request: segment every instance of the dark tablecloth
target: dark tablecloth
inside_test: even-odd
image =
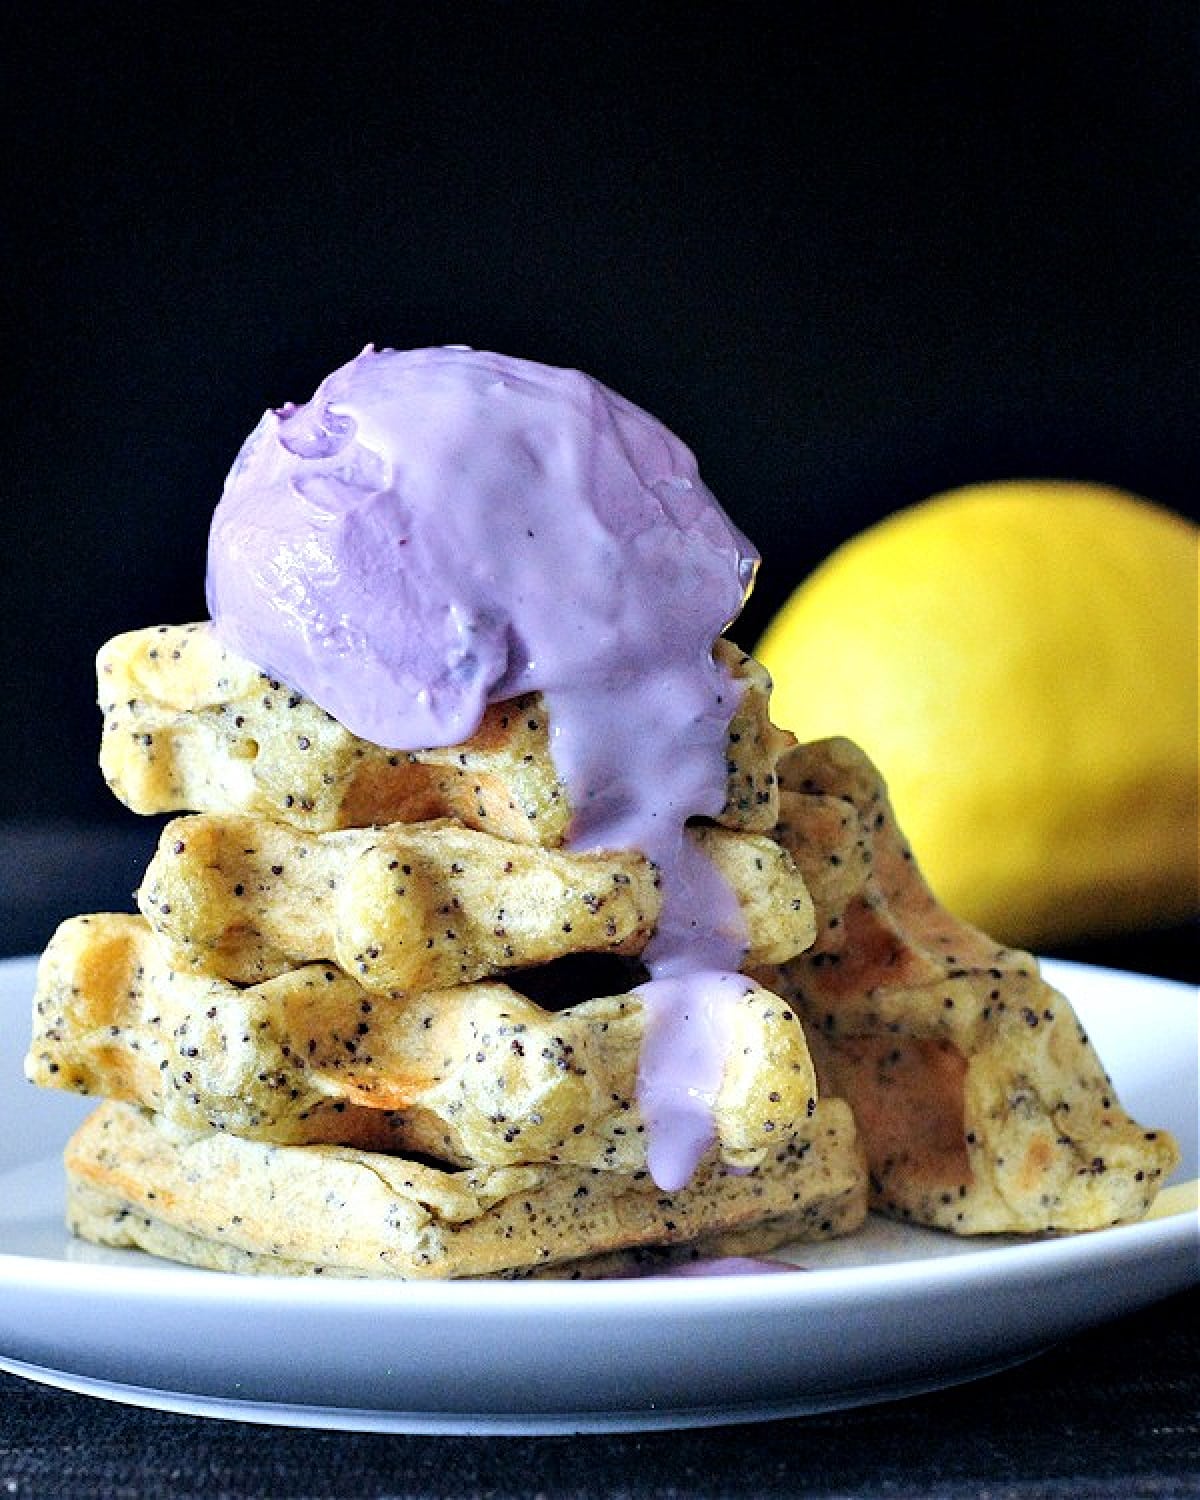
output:
[[[524,1438],[403,1437],[287,1429],[180,1416],[77,1396],[13,1377],[0,1376],[0,1500],[160,1500],[322,1497],[521,1500],[619,1496],[637,1500],[682,1500],[686,1497],[934,1497],[938,1500],[1134,1500],[1200,1496],[1200,1295],[1198,1288],[1060,1345],[1022,1366],[965,1386],[900,1402],[767,1424],[639,1435]],[[80,829],[0,828],[0,955],[38,950],[58,920],[77,911],[126,907],[156,835],[150,819],[129,828]],[[1073,950],[1068,956],[1196,982],[1200,975],[1200,948],[1190,927]]]

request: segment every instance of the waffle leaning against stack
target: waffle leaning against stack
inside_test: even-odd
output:
[[[310,406],[269,413],[238,459],[214,521],[209,561],[210,622],[118,636],[99,655],[103,770],[116,795],[139,813],[175,812],[139,890],[140,915],[98,914],[65,922],[41,959],[28,1071],[32,1081],[106,1097],[67,1148],[70,1226],[86,1238],[225,1270],[415,1277],[611,1274],[641,1255],[757,1253],[785,1241],[848,1232],[865,1216],[866,1171],[849,1106],[818,1094],[803,1029],[792,1008],[740,970],[786,963],[815,939],[812,901],[791,857],[770,835],[778,819],[777,761],[792,739],[770,725],[766,673],[718,636],[745,596],[755,556],[700,483],[689,452],[652,419],[584,377],[464,350],[366,353],[322,385]],[[354,618],[320,591],[351,568]],[[399,632],[368,617],[398,597],[405,605]],[[581,978],[583,954],[603,963],[607,984]],[[380,686],[380,645],[403,676]]]

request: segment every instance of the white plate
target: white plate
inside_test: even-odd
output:
[[[873,1219],[857,1237],[793,1252],[809,1274],[761,1274],[571,1283],[400,1283],[244,1278],[192,1269],[74,1242],[62,1229],[61,1145],[89,1102],[32,1089],[21,1080],[34,961],[0,962],[0,1368],[57,1386],[170,1410],[304,1426],[399,1432],[533,1433],[647,1429],[788,1416],[888,1399],[963,1381],[1026,1358],[1065,1336],[1200,1281],[1200,1245],[1195,1208],[1197,1164],[1197,1002],[1188,985],[1048,961],[1047,978],[1071,997],[1134,1117],[1177,1133],[1186,1157],[1156,1216],[1140,1224],[1067,1238],[968,1241]]]

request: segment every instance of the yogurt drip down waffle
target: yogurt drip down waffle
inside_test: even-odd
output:
[[[650,416],[582,374],[458,348],[366,351],[323,382],[310,403],[267,412],[237,458],[212,522],[206,621],[127,632],[98,653],[102,770],[114,793],[136,813],[173,814],[143,879],[136,913],[95,913],[63,923],[40,962],[27,1076],[104,1099],[67,1148],[68,1219],[78,1235],[216,1269],[258,1273],[418,1277],[609,1275],[692,1256],[760,1254],[786,1242],[853,1232],[868,1206],[960,1232],[1091,1227],[1143,1212],[1173,1161],[1173,1143],[1125,1117],[1063,999],[1041,988],[1034,963],[957,927],[918,882],[875,771],[853,746],[801,746],[771,722],[767,673],[723,635],[750,590],[759,557],[703,485],[690,450]]]

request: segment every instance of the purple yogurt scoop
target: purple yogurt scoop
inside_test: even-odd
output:
[[[487,705],[535,689],[546,698],[555,765],[571,797],[573,847],[639,849],[661,868],[664,904],[640,996],[668,1033],[697,1016],[688,1048],[657,1046],[642,1078],[655,1179],[666,1188],[682,1186],[713,1137],[694,1123],[697,1102],[707,1110],[720,1069],[725,1028],[713,1015],[749,987],[728,977],[744,956],[744,929],[733,895],[682,832],[688,817],[718,814],[725,800],[725,741],[738,690],[712,656],[713,641],[739,611],[752,584],[759,556],[702,483],[691,451],[653,417],[582,373],[458,347],[397,351],[368,349],[322,382],[310,403],[267,412],[238,455],[213,518],[208,555],[208,604],[217,632],[232,648],[309,697],[360,737],[399,751],[454,744],[472,736]],[[672,1121],[692,1117],[689,1139],[673,1139]]]

